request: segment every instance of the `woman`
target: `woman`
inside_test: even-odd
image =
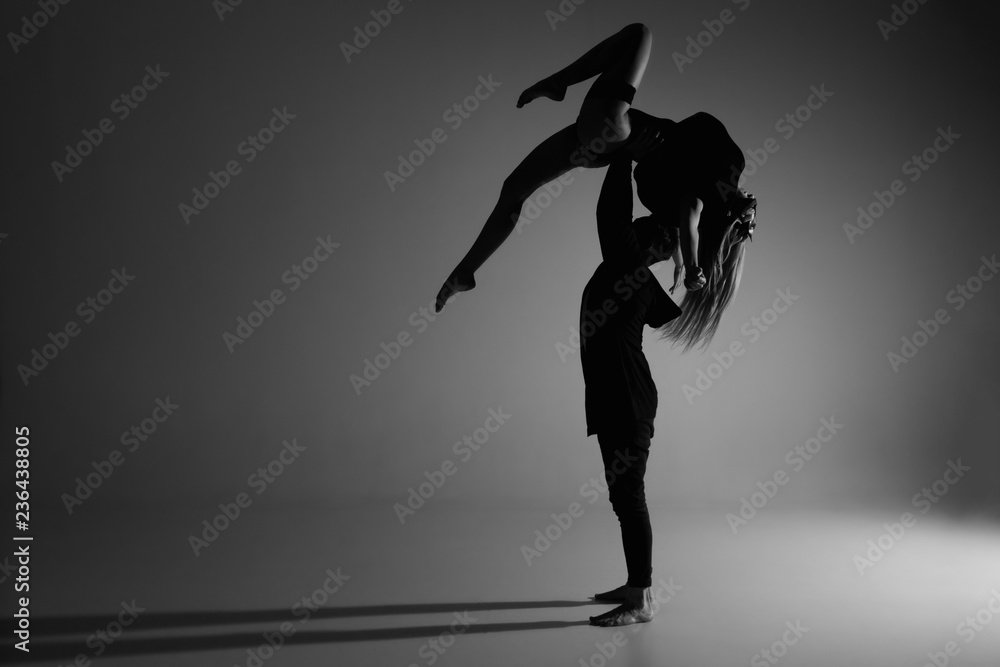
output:
[[[453,294],[475,288],[474,274],[513,231],[524,201],[540,187],[575,167],[604,167],[616,154],[635,157],[634,134],[641,130],[658,131],[663,141],[659,149],[647,154],[635,172],[639,198],[651,211],[677,219],[681,235],[679,248],[686,271],[685,282],[692,292],[710,282],[699,262],[698,242],[700,218],[689,217],[694,205],[701,215],[712,218],[715,235],[747,207],[747,198],[735,188],[745,163],[742,152],[729,136],[722,122],[703,112],[678,122],[653,117],[630,106],[645,70],[651,47],[651,36],[647,27],[636,22],[607,38],[569,66],[522,92],[517,104],[519,108],[540,96],[562,101],[569,86],[598,75],[584,102],[576,122],[550,137],[532,151],[505,180],[498,201],[473,246],[445,282],[437,296],[436,311],[440,311]]]

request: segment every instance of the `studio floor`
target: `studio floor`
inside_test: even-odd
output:
[[[890,536],[891,513],[787,512],[764,510],[733,534],[722,511],[651,507],[655,535],[653,590],[662,603],[652,623],[615,629],[588,626],[587,618],[612,607],[588,601],[591,594],[625,583],[625,568],[617,522],[603,498],[555,521],[569,507],[526,510],[459,508],[434,500],[401,523],[389,504],[346,510],[279,511],[251,505],[195,555],[189,536],[201,532],[210,513],[197,508],[171,510],[90,508],[32,542],[31,654],[4,647],[5,664],[89,664],[225,666],[337,665],[422,666],[701,666],[744,665],[918,667],[923,665],[1000,666],[1000,562],[1000,532],[994,524],[928,515]],[[888,549],[868,566],[862,559],[879,539]]]

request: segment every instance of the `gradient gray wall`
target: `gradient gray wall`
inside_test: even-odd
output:
[[[738,144],[768,159],[745,182],[760,201],[758,225],[737,299],[707,352],[680,354],[647,332],[647,351],[661,397],[646,492],[655,501],[734,508],[780,469],[791,477],[780,501],[787,507],[828,507],[857,503],[903,510],[958,457],[973,470],[950,492],[949,507],[991,513],[996,505],[1000,387],[996,378],[999,280],[986,281],[971,301],[948,296],[1000,250],[993,197],[997,148],[993,35],[1000,14],[990,2],[926,2],[886,39],[878,25],[894,12],[889,2],[562,2],[505,2],[401,2],[402,10],[348,63],[342,47],[386,2],[243,2],[222,15],[206,0],[181,3],[71,3],[6,56],[8,176],[0,243],[3,278],[2,377],[5,444],[17,423],[32,427],[34,502],[68,521],[63,497],[116,449],[124,461],[72,514],[86,514],[102,504],[189,503],[200,508],[231,499],[294,438],[305,449],[267,488],[267,503],[384,503],[387,513],[448,459],[456,468],[430,502],[564,505],[601,466],[596,439],[585,437],[582,373],[571,343],[583,288],[600,259],[593,215],[604,171],[572,172],[555,198],[533,197],[540,209],[477,274],[478,286],[431,319],[433,297],[494,206],[504,176],[540,141],[573,121],[588,86],[574,87],[562,104],[542,99],[518,111],[518,93],[627,23],[641,20],[653,30],[653,54],[635,105],[674,120],[704,109],[724,120]],[[223,337],[277,288],[287,299],[232,352]],[[242,168],[203,210],[186,221],[178,208],[233,159]],[[115,129],[60,181],[52,166],[107,117]],[[439,127],[447,138],[403,181],[390,188],[384,175]],[[26,384],[18,369],[72,320],[80,331]],[[941,308],[948,318],[908,362],[894,369],[888,357]],[[168,398],[179,407],[133,452],[119,438]],[[317,236],[339,245],[296,290],[281,277],[315,250]],[[269,124],[275,107],[295,116],[251,162],[239,144]],[[683,68],[674,58],[727,7],[735,19]],[[861,235],[844,231],[897,178],[905,189]],[[351,379],[401,334],[408,343],[371,384],[356,389]],[[168,73],[123,120],[113,100],[142,82],[148,66]],[[134,278],[99,314],[77,309],[124,267]],[[807,463],[785,456],[817,434],[823,418],[844,425]],[[499,84],[460,124],[446,110],[475,93],[482,76]],[[915,181],[911,162],[949,128],[957,137]],[[813,86],[831,93],[792,133],[781,119],[809,101]],[[4,31],[17,31],[38,5],[22,0],[4,6]],[[774,320],[768,312],[780,289],[798,298]],[[726,369],[711,364],[737,341],[744,352]],[[511,416],[485,439],[490,408]],[[479,451],[454,443],[480,436]]]

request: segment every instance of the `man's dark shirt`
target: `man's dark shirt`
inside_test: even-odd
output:
[[[682,314],[681,310],[666,293],[646,265],[650,250],[640,247],[632,223],[632,185],[631,160],[618,160],[609,165],[597,208],[597,223],[603,259],[585,288],[582,300],[580,326],[581,358],[586,389],[585,400],[588,437],[602,430],[620,428],[641,419],[653,420],[657,405],[657,391],[642,349],[643,326],[660,327]],[[668,254],[657,259],[670,259]]]

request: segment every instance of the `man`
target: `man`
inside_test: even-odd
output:
[[[652,533],[644,491],[644,479],[657,403],[657,391],[641,346],[644,326],[660,327],[682,314],[680,309],[666,293],[648,268],[653,264],[675,257],[682,224],[697,230],[699,203],[695,198],[679,202],[679,215],[672,220],[649,216],[632,221],[632,161],[660,143],[656,134],[639,138],[640,144],[632,155],[621,155],[609,164],[597,207],[597,223],[603,260],[584,289],[580,324],[581,358],[586,389],[587,436],[597,434],[603,460],[610,501],[620,523],[628,576],[626,585],[594,596],[595,600],[622,602],[619,607],[590,619],[593,625],[616,626],[652,620]],[[684,282],[690,291],[703,285],[695,274]]]

